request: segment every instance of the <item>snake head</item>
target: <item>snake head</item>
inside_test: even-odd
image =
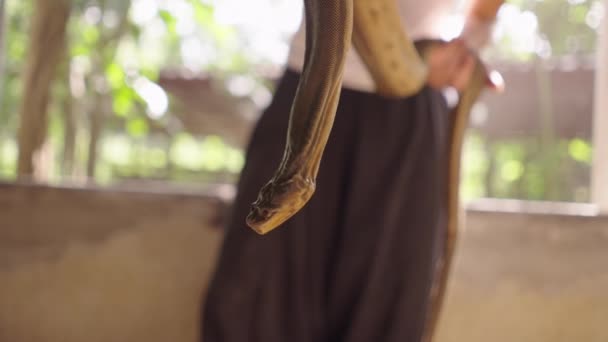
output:
[[[279,226],[290,218],[305,205],[312,196],[315,189],[314,181],[296,175],[285,180],[274,179],[263,186],[259,193],[257,200],[253,203],[250,211],[246,219],[247,225],[259,234],[265,234]]]

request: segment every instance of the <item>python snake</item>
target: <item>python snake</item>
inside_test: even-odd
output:
[[[246,219],[246,224],[259,234],[265,234],[276,228],[294,215],[308,202],[315,190],[315,181],[324,150],[331,130],[340,96],[345,58],[352,43],[372,76],[378,94],[388,97],[403,97],[413,95],[425,85],[428,71],[423,58],[432,47],[443,43],[438,40],[430,40],[414,43],[410,40],[399,16],[396,0],[304,0],[306,36],[306,48],[303,70],[291,109],[286,142],[283,157],[271,180],[263,186]],[[447,281],[458,230],[459,218],[459,185],[462,144],[471,108],[485,85],[501,86],[492,81],[483,63],[478,57],[469,86],[460,95],[458,104],[451,112],[448,148],[449,154],[446,197],[448,212],[448,225],[444,256],[437,267],[438,277],[433,290],[432,305],[426,339],[429,339],[436,323]]]

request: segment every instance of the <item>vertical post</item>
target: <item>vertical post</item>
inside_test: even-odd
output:
[[[598,205],[601,213],[608,213],[608,40],[608,15],[608,0],[604,0],[604,17],[598,32],[596,50],[597,57],[596,58],[594,100],[593,127],[593,157],[591,187],[592,202]]]
[[[23,88],[22,101],[20,107],[20,121],[18,133],[18,145],[19,149],[17,171],[18,177],[27,179],[35,176],[35,165],[44,144],[46,136],[48,116],[47,112],[51,85],[55,75],[56,68],[65,53],[65,46],[66,30],[71,4],[71,0],[36,0],[31,29],[27,57],[26,67],[23,73]]]

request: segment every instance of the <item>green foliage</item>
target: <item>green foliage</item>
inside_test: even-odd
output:
[[[569,142],[568,147],[569,155],[572,159],[589,166],[591,162],[592,150],[591,146],[588,142],[581,139],[574,139]]]
[[[503,20],[499,22],[498,37],[498,42],[488,54],[495,58],[526,61],[536,58],[546,58],[565,55],[589,55],[595,51],[596,31],[603,13],[603,0],[573,0],[569,1],[553,0],[508,0],[500,13]]]
[[[589,200],[589,166],[592,152],[590,142],[577,138],[568,141],[560,140],[550,146],[548,150],[543,148],[539,139],[533,138],[504,141],[489,141],[476,133],[471,133],[467,139],[464,149],[465,164],[462,177],[463,185],[463,196],[469,199],[479,197],[516,198],[522,199],[584,202]]]
[[[27,47],[29,27],[29,19],[32,12],[31,3],[28,1],[8,1],[6,4],[6,20],[4,36],[5,37],[4,68],[4,74],[1,81],[3,93],[0,96],[0,137],[10,137],[14,136],[17,125],[17,114],[20,96],[21,80],[19,75],[23,67],[21,62],[25,59],[25,55]]]
[[[76,174],[83,168],[89,158],[86,147],[90,139],[89,124],[95,111],[101,112],[104,118],[97,169],[99,181],[110,181],[117,177],[129,177],[147,174],[147,170],[170,169],[214,173],[238,173],[242,164],[242,152],[229,147],[218,137],[191,137],[199,154],[170,158],[172,148],[184,151],[182,135],[173,136],[173,130],[169,125],[175,122],[175,118],[167,119],[169,105],[158,104],[158,97],[168,97],[156,83],[161,68],[168,65],[182,65],[189,57],[190,69],[227,73],[236,70],[244,73],[252,66],[247,57],[239,54],[239,38],[235,29],[216,22],[213,6],[198,0],[178,0],[170,2],[161,2],[154,0],[75,0],[68,28],[69,49],[64,70],[58,75],[51,107],[51,119],[49,127],[49,138],[59,164],[66,134],[63,102],[71,102],[76,120]],[[33,1],[9,1],[7,11],[6,44],[6,71],[2,80],[4,86],[0,104],[0,177],[14,177],[16,155],[15,136],[21,87],[19,75],[24,66]],[[183,46],[187,43],[204,46],[214,57],[192,65],[192,56],[183,55],[189,51]],[[162,141],[162,146],[148,146]],[[163,176],[172,179],[171,173]],[[117,157],[108,157],[109,152]]]
[[[260,66],[275,66],[278,62],[261,53],[257,38],[271,33],[242,25],[227,24],[218,19],[223,0],[73,0],[73,9],[69,24],[69,45],[64,68],[57,77],[51,109],[49,142],[53,148],[56,163],[52,180],[83,175],[87,162],[93,113],[101,112],[104,118],[95,170],[97,181],[104,184],[125,178],[150,178],[178,181],[214,182],[235,180],[244,163],[243,151],[229,146],[219,136],[196,136],[189,134],[173,111],[174,103],[158,84],[160,71],[166,67],[184,69],[226,80],[226,91],[230,91],[229,81],[239,77],[254,81],[238,96],[253,96],[262,89],[269,89],[273,86],[253,72]],[[512,198],[586,201],[588,194],[588,179],[592,148],[589,142],[581,139],[548,141],[529,138],[506,141],[490,141],[474,133],[468,136],[465,146],[463,181],[463,195],[467,198],[486,196]],[[489,57],[522,61],[572,54],[591,54],[595,48],[595,32],[602,9],[600,0],[545,1],[529,0],[509,0],[501,15],[512,20],[499,25],[497,32],[498,44],[488,52]],[[33,1],[8,1],[6,33],[6,71],[3,76],[0,98],[0,178],[14,178],[17,152],[15,141],[19,101],[22,97],[20,73],[24,67]],[[66,158],[66,107],[71,103],[76,126],[73,170],[65,171],[61,168]],[[264,5],[282,6],[288,0],[264,1]],[[286,28],[282,35],[274,31],[277,40],[285,35]]]

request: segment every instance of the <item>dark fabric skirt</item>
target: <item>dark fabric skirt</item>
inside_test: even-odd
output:
[[[304,209],[281,227],[265,236],[257,235],[245,225],[245,217],[261,186],[270,179],[282,156],[290,108],[300,75],[287,70],[278,86],[274,98],[258,122],[249,145],[235,203],[218,263],[205,301],[202,330],[206,342],[420,342],[429,310],[431,288],[435,274],[435,266],[442,255],[445,236],[446,147],[448,110],[445,100],[439,92],[426,88],[415,96],[403,99],[387,99],[373,94],[343,89],[334,125],[319,171],[316,193]]]

